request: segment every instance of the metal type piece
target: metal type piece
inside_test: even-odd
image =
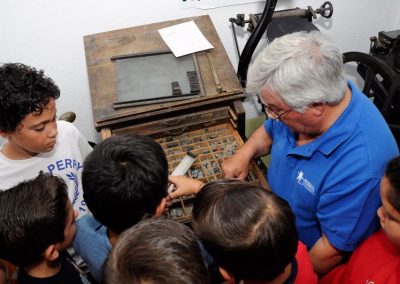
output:
[[[198,79],[197,72],[195,71],[187,71],[187,75],[190,87],[190,93],[196,93],[196,94],[200,92],[200,87]]]
[[[175,81],[173,82],[171,82],[172,95],[174,96],[178,96],[182,95],[182,91],[179,85],[179,82]]]

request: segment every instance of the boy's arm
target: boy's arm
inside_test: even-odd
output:
[[[181,196],[185,196],[195,194],[197,194],[200,190],[205,184],[201,181],[199,180],[193,179],[183,176],[171,176],[170,174],[169,178],[169,182],[174,185],[175,190],[170,193],[169,192],[168,198],[173,199],[177,198]]]

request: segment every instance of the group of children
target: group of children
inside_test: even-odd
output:
[[[389,163],[381,184],[382,207],[378,211],[382,229],[365,241],[353,254],[348,263],[341,265],[319,280],[315,274],[305,246],[298,239],[294,216],[288,203],[274,194],[251,183],[234,180],[221,180],[206,184],[184,177],[168,177],[168,165],[162,147],[148,137],[136,135],[110,137],[92,149],[73,124],[56,120],[56,100],[60,94],[58,87],[40,71],[22,64],[5,64],[0,69],[0,133],[6,140],[0,149],[0,258],[18,266],[18,283],[219,283],[223,281],[230,283],[336,283],[375,281],[400,282],[400,158],[395,158]],[[170,198],[197,193],[193,208],[192,228],[162,217]],[[176,190],[168,195],[168,182],[174,184]],[[78,260],[81,256],[88,271]]]

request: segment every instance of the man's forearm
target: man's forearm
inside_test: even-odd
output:
[[[238,150],[238,152],[244,154],[249,160],[265,155],[269,154],[271,149],[272,141],[271,139],[265,130],[263,125],[254,131],[254,132],[250,137],[242,148]]]
[[[327,238],[323,235],[315,244],[311,249],[309,253],[315,272],[320,276],[324,275],[334,268],[342,259],[342,257],[339,250],[338,250],[330,244]]]

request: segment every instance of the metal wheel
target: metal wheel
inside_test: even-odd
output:
[[[381,110],[385,102],[388,95],[389,90],[393,82],[394,76],[394,72],[385,64],[380,61],[371,55],[359,52],[347,52],[343,54],[343,58],[347,71],[351,64],[355,64],[356,70],[361,77],[363,81],[357,80],[358,85],[362,90],[364,94],[373,99],[374,104]]]
[[[362,87],[361,88],[364,94],[371,98],[376,106],[381,111],[385,118],[395,115],[395,110],[399,110],[399,91],[400,83],[398,79],[399,75],[392,70],[389,66],[371,55],[359,52],[347,52],[343,54],[345,68],[355,64],[356,70],[362,79],[361,82]],[[360,80],[358,80],[358,84],[360,85]]]
[[[345,70],[353,73],[356,72],[359,76],[355,83],[362,89],[363,93],[369,97],[378,108],[389,125],[397,141],[398,145],[400,145],[400,74],[397,73],[386,64],[371,55],[359,52],[347,52],[343,54],[343,58],[345,65]]]

